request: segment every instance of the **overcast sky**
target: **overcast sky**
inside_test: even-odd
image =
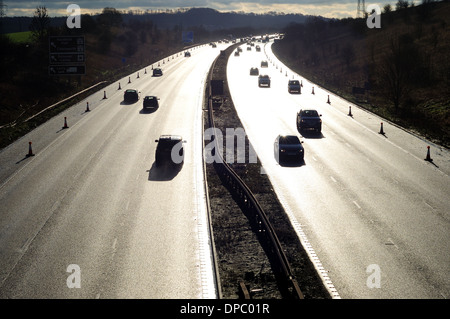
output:
[[[68,1],[52,0],[36,1],[14,0],[3,0],[6,16],[32,16],[37,6],[45,6],[48,10],[50,16],[68,15],[67,8],[69,4],[77,4],[81,9],[81,13],[99,13],[104,7],[111,7],[121,10],[126,10],[169,9],[199,7],[215,9],[221,11],[238,11],[260,13],[272,11],[288,13],[301,13],[307,15],[320,15],[326,17],[340,18],[351,17],[356,17],[357,6],[358,0],[246,0],[242,1],[230,0],[115,0],[74,0]],[[395,7],[396,0],[365,0],[366,6],[369,4],[378,4],[381,8],[388,3]],[[415,4],[420,4],[421,0],[414,0]]]

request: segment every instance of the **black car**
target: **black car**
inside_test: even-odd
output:
[[[133,89],[127,89],[124,93],[124,102],[127,103],[133,103],[138,101],[139,99],[139,93],[137,90]]]
[[[158,140],[154,141],[158,143],[155,154],[155,165],[159,166],[165,163],[168,163],[174,165],[182,165],[184,161],[184,152],[183,143],[185,143],[180,135],[161,135]]]
[[[191,53],[188,51],[187,50],[184,54],[185,57],[191,57]]]
[[[154,69],[153,70],[153,76],[162,76],[163,74],[162,70],[160,68],[156,68]]]
[[[322,125],[321,114],[318,113],[317,110],[313,109],[301,109],[297,114],[297,128],[299,132],[301,132],[305,130],[313,130],[319,133],[321,132]]]
[[[254,75],[258,76],[259,74],[259,69],[255,67],[253,68],[251,68],[250,71],[250,75]]]
[[[261,61],[261,67],[268,67],[268,62],[266,61]]]
[[[145,96],[143,100],[143,109],[155,109],[159,108],[159,104],[158,100],[160,100],[155,96]]]
[[[299,93],[301,93],[301,86],[299,81],[297,80],[289,80],[288,83],[288,92],[290,93],[294,92]]]
[[[278,135],[274,143],[274,153],[276,158],[278,162],[291,159],[293,160],[302,161],[304,160],[304,149],[302,143],[296,135]]]

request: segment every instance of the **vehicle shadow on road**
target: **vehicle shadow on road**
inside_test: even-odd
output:
[[[300,167],[306,165],[306,163],[304,159],[300,160],[289,160],[283,159],[285,160],[280,160],[276,159],[276,162],[282,167]]]
[[[121,100],[120,105],[134,105],[134,104],[138,103],[138,101],[134,102],[130,102],[122,101]]]
[[[299,132],[303,138],[314,139],[321,139],[326,137],[321,133],[323,132],[306,131],[301,131],[303,132]]]
[[[139,113],[140,114],[150,114],[156,112],[157,108],[148,109],[144,109],[144,108],[140,110]]]
[[[181,170],[182,166],[183,165],[169,165],[171,164],[163,165],[156,165],[154,161],[151,168],[147,172],[149,173],[148,180],[151,181],[167,181],[171,180],[176,177]]]

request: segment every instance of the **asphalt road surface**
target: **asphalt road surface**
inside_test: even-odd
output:
[[[142,70],[116,82],[57,116],[0,152],[0,298],[216,298],[216,294],[205,200],[202,158],[202,105],[206,77],[213,60],[226,45],[213,48],[207,45],[191,50],[191,58],[181,54],[159,62],[164,74],[160,77],[152,77],[151,65]],[[185,164],[178,170],[167,167],[155,167],[154,160],[156,145],[155,140],[162,134],[179,134],[185,141]],[[154,112],[142,112],[142,100],[145,95],[154,95],[160,98],[160,108]],[[141,91],[141,100],[132,104],[123,104],[123,91],[129,88]],[[30,140],[35,156],[26,158]],[[65,116],[69,128],[62,129]],[[89,102],[90,112],[84,112]]]
[[[448,151],[398,127],[320,88],[294,73],[277,60],[271,50],[272,43],[268,43],[257,53],[254,46],[249,52],[245,44],[239,57],[231,55],[228,64],[228,81],[235,107],[252,144],[263,165],[263,172],[268,175],[299,236],[310,252],[317,267],[335,298],[448,298],[450,294],[449,266],[450,158]],[[274,141],[278,134],[297,135],[304,141],[305,155],[304,163],[279,165],[274,156]],[[322,134],[299,134],[296,125],[296,113],[302,108],[314,108],[322,115]],[[258,67],[261,73],[271,75],[271,87],[258,87],[258,77],[249,75],[250,67]],[[302,80],[302,94],[290,94],[287,89],[288,79]],[[260,68],[261,60],[269,60],[269,68]],[[428,145],[433,162],[425,161]],[[379,133],[382,121],[384,135]],[[352,113],[349,117],[349,105]]]

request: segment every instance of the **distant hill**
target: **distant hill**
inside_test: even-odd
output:
[[[276,29],[280,29],[291,23],[301,23],[305,22],[308,16],[300,14],[279,14],[275,13],[259,14],[250,13],[222,12],[208,8],[193,8],[184,12],[166,13],[157,13],[129,14],[131,13],[122,14],[123,21],[127,23],[131,20],[141,20],[146,21],[150,20],[160,28],[164,29],[182,26],[183,29],[202,26],[209,31],[248,27],[258,29],[265,28]],[[3,24],[2,33],[9,33],[29,31],[29,27],[32,17],[3,17]],[[66,17],[51,17],[51,26],[59,26],[64,25]]]
[[[150,13],[141,15],[141,19],[150,19],[161,28],[169,28],[180,25],[186,28],[197,26],[203,26],[210,31],[220,29],[239,28],[243,27],[262,28],[266,27],[277,28],[282,28],[291,23],[302,23],[306,21],[307,16],[300,14],[259,14],[249,13],[223,12],[208,8],[194,8],[185,12],[179,13],[162,13],[152,14]],[[140,18],[135,15],[123,15],[125,21],[129,18]]]

